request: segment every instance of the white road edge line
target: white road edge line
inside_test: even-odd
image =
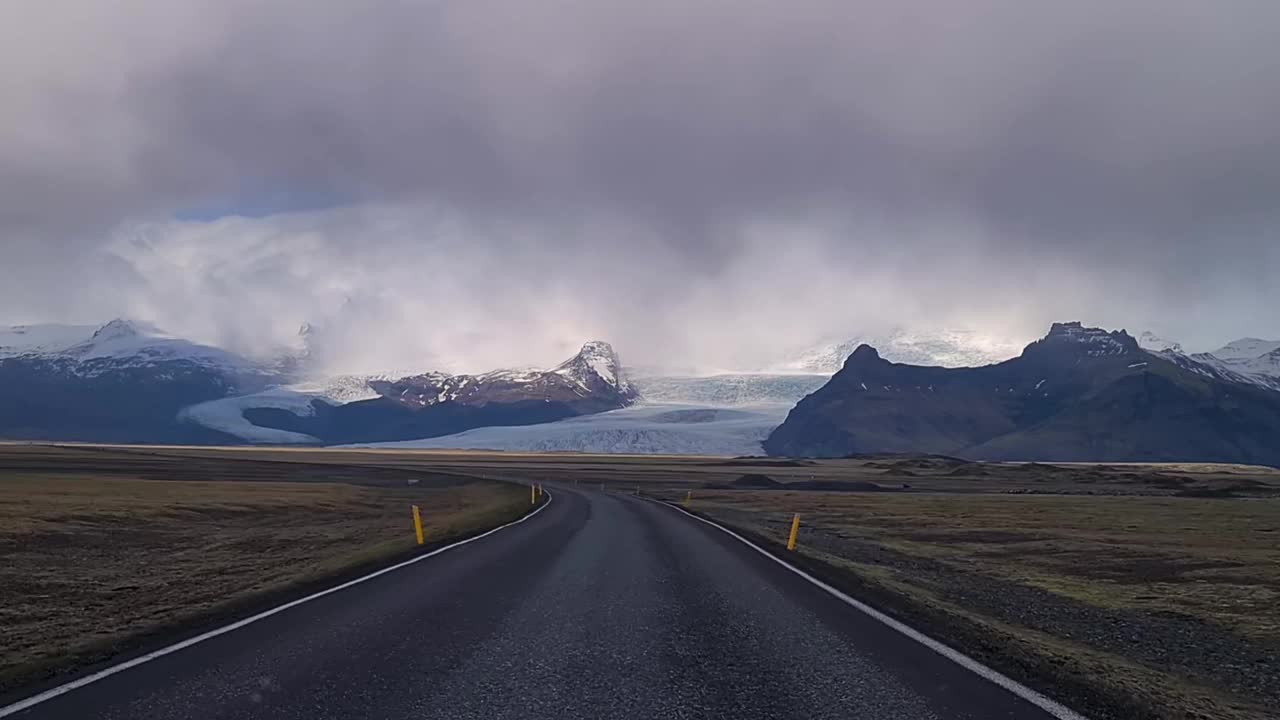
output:
[[[0,718],[14,714],[116,674],[249,625],[292,608],[365,582],[372,579],[479,540],[507,528],[528,521],[552,503],[552,494],[547,491],[547,502],[520,518],[470,538],[453,543],[361,577],[284,604],[252,616],[151,652],[50,689],[28,698],[0,708]]]
[[[717,523],[694,514],[674,504],[663,502],[658,504],[673,508],[690,517],[713,527],[727,534],[852,607],[911,639],[916,641],[959,665],[1036,706],[1059,720],[1089,720],[1085,716],[1057,702],[950,647],[879,611],[806,572],[792,565],[732,530]]]

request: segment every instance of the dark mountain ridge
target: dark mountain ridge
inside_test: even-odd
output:
[[[909,452],[946,454],[973,459],[1063,461],[1210,461],[1280,465],[1280,394],[1141,349],[1127,332],[1085,327],[1077,323],[1055,323],[1045,337],[1028,345],[1019,357],[986,367],[953,369],[893,364],[882,359],[873,347],[860,346],[825,386],[802,400],[764,443],[770,455],[839,457],[855,453]]]
[[[298,368],[307,363],[307,354],[258,360],[177,337],[144,323],[118,319],[99,326],[41,325],[0,328],[0,438],[24,440],[69,440],[93,442],[239,444],[243,439],[190,420],[183,411],[203,403],[233,397],[246,397],[296,381]],[[530,424],[625,407],[635,400],[637,393],[625,378],[616,353],[607,342],[589,342],[578,354],[551,370],[504,370],[478,375],[425,374],[394,380],[369,381],[378,398],[341,405],[315,400],[307,417],[269,406],[245,410],[244,417],[264,427],[300,431],[322,442],[369,442],[430,437],[482,426]],[[299,334],[305,340],[313,331],[306,325]]]
[[[30,333],[42,339],[31,345],[0,345],[0,436],[9,439],[221,444],[236,441],[229,435],[207,428],[175,421],[181,408],[232,394],[257,391],[278,380],[272,370],[221,350],[176,338],[146,324],[117,319],[94,329],[70,326],[8,328],[5,337],[21,340]]]
[[[595,341],[587,343],[578,354],[551,370],[501,370],[479,375],[422,374],[393,381],[373,381],[368,384],[380,397],[336,406],[318,400],[311,402],[313,413],[305,416],[277,408],[246,409],[243,416],[255,425],[310,435],[327,444],[378,442],[431,438],[480,427],[535,424],[622,408],[632,404],[639,395],[626,379],[615,351],[607,342]]]

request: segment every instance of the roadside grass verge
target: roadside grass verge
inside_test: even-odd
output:
[[[0,691],[41,683],[63,673],[227,621],[417,552],[409,506],[422,507],[428,545],[439,545],[516,519],[530,508],[527,488],[493,482],[452,480],[446,485],[361,486],[320,482],[214,482],[95,477],[77,474],[5,472],[0,465],[0,627],[5,628],[0,649]]]
[[[694,501],[693,510],[745,532],[801,566],[994,667],[1095,718],[1190,718],[1252,720],[1273,717],[1280,698],[1280,502],[1273,500],[1215,500],[1190,498],[785,492],[702,491]],[[792,554],[781,550],[793,512],[802,516],[799,552]]]

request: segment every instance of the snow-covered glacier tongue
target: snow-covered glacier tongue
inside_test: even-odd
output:
[[[633,406],[608,412],[519,427],[485,427],[443,437],[394,443],[377,443],[373,447],[433,449],[476,449],[529,452],[583,452],[600,453],[718,455],[737,456],[762,454],[762,441],[780,424],[798,400],[827,382],[828,376],[820,374],[737,373],[706,376],[655,376],[634,378],[628,385],[641,399]]]
[[[762,454],[762,442],[785,417],[791,406],[783,404],[750,405],[727,407],[642,402],[634,406],[618,410],[535,425],[479,428],[443,437],[392,443],[365,444],[360,447],[415,449],[467,449],[530,452],[566,452],[742,456]]]

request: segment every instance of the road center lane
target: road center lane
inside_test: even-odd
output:
[[[527,602],[504,620],[501,628],[438,688],[424,696],[422,717],[513,718],[856,718],[928,720],[935,717],[925,700],[824,626],[812,612],[794,604],[727,548],[701,533],[688,518],[629,497],[591,492],[592,517],[533,589]]]
[[[419,717],[481,718],[568,718],[689,717],[681,698],[668,690],[678,671],[670,666],[665,649],[680,609],[665,583],[665,572],[646,541],[639,523],[616,496],[593,492],[589,494],[592,510],[589,520],[532,589],[526,601],[501,624],[480,649],[423,699]]]

